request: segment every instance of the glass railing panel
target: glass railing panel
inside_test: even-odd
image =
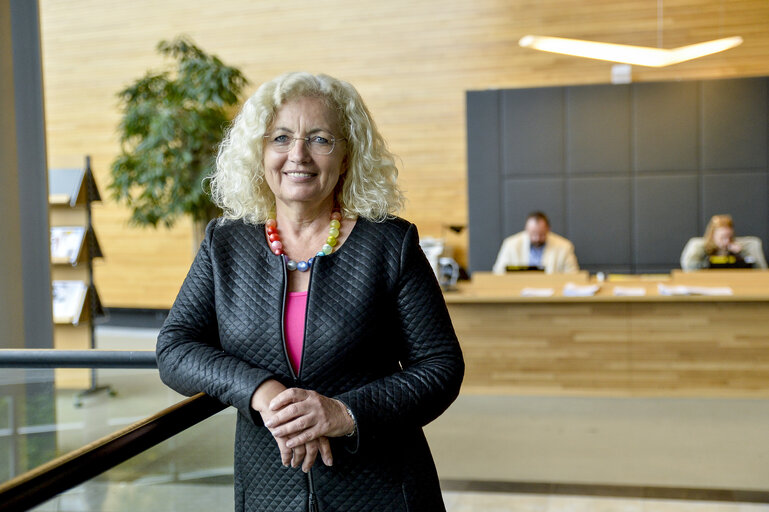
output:
[[[53,510],[68,510],[80,512],[94,512],[106,510],[113,512],[149,510],[157,512],[182,511],[186,512],[224,510],[234,510],[233,485],[233,454],[236,410],[229,408],[119,465],[97,477],[54,498],[34,509],[38,512]]]
[[[96,385],[109,387],[92,393],[83,393],[84,389],[61,388],[53,370],[41,369],[3,369],[0,373],[0,481],[4,481],[130,425],[180,401],[183,397],[165,386],[160,380],[156,369],[99,369],[94,372]]]

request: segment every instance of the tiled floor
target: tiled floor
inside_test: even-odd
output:
[[[768,400],[634,399],[486,396],[463,395],[444,415],[426,429],[440,475],[446,482],[529,482],[588,485],[650,486],[763,491],[769,489],[769,406]],[[232,510],[232,491],[226,480],[231,477],[234,411],[222,413],[108,473],[104,478],[73,490],[35,510],[85,512]],[[503,492],[467,492],[447,489],[444,494],[448,512],[559,512],[564,511],[701,512],[769,512],[769,504],[580,496]],[[59,417],[72,425],[86,425],[85,433],[73,428],[60,434],[60,445],[76,447],[176,401],[177,396],[163,387],[153,372],[130,374],[114,370],[101,372],[102,381],[115,383],[118,397],[95,396],[81,409],[74,409],[66,396],[59,402]],[[102,329],[98,331],[100,348],[149,349],[154,344],[154,331]]]
[[[234,509],[231,486],[209,485],[164,484],[147,486],[132,486],[96,483],[72,491],[35,509],[35,512],[159,512],[228,511]],[[730,503],[695,501],[641,499],[570,496],[554,496],[529,494],[478,493],[443,492],[447,512],[769,512],[769,504]],[[377,512],[373,511],[348,511],[353,512]]]
[[[616,512],[769,512],[769,505],[759,504],[705,502],[671,500],[634,499],[599,497],[562,496],[479,493],[444,493],[448,512]]]

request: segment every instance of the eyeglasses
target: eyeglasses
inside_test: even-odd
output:
[[[347,140],[343,138],[337,139],[330,135],[322,134],[316,134],[305,137],[293,137],[284,133],[268,134],[263,136],[270,147],[275,151],[281,153],[289,153],[297,140],[302,140],[309,152],[315,155],[329,155],[334,151],[336,140]]]

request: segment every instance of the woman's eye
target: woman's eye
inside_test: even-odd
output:
[[[330,140],[324,137],[316,135],[316,136],[312,137],[311,142],[311,143],[321,145],[326,145],[330,144]]]
[[[289,142],[289,137],[286,135],[281,134],[281,135],[274,136],[273,141],[273,142],[281,144],[284,144]]]

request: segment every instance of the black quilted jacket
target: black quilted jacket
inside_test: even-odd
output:
[[[416,226],[398,218],[378,224],[360,218],[346,241],[335,253],[315,260],[309,286],[303,355],[300,374],[294,379],[284,347],[282,320],[286,291],[286,272],[282,258],[271,254],[264,237],[264,228],[237,221],[213,221],[159,336],[157,354],[161,378],[167,385],[188,396],[202,391],[239,410],[235,451],[235,510],[275,512],[317,510],[321,512],[390,511],[430,512],[444,510],[435,467],[421,427],[440,415],[458,395],[464,369],[462,356],[439,286],[419,245]],[[262,381],[273,378],[288,386],[307,388],[340,400],[350,407],[358,423],[358,435],[351,439],[332,439],[333,467],[327,467],[318,459],[308,476],[299,469],[282,467],[277,446],[257,414],[250,409],[250,397]]]

